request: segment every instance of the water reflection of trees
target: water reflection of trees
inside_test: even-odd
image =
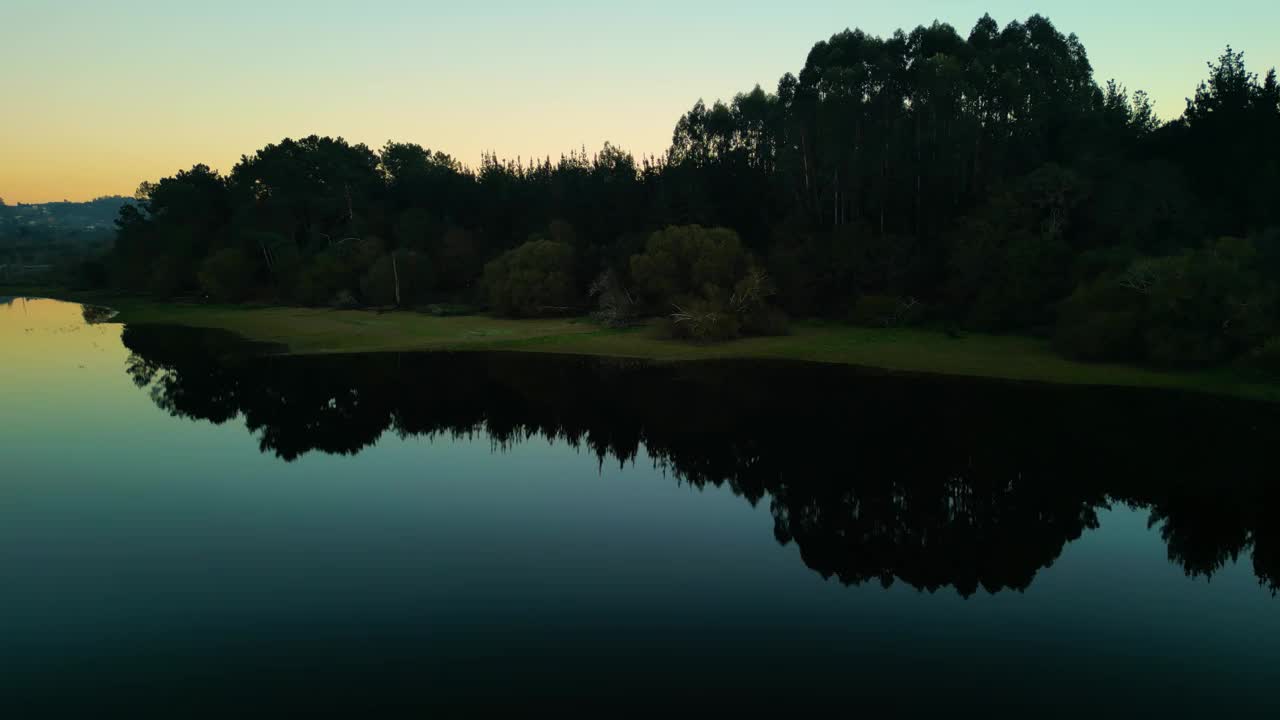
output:
[[[1274,590],[1280,587],[1279,493],[1267,469],[1267,454],[1280,414],[1269,407],[1190,395],[863,375],[845,368],[748,363],[703,363],[661,366],[628,361],[505,354],[452,354],[245,359],[225,336],[130,326],[123,337],[132,352],[127,372],[171,414],[222,423],[241,417],[264,451],[289,461],[309,452],[356,454],[390,431],[404,437],[487,435],[499,448],[534,437],[562,440],[609,463],[633,460],[642,448],[679,481],[696,486],[723,486],[754,504],[768,500],[779,542],[796,544],[809,568],[847,584],[900,582],[931,591],[950,586],[962,594],[1027,588],[1039,570],[1052,564],[1066,545],[1097,524],[1097,510],[1115,501],[1148,508],[1174,560],[1191,576],[1209,576],[1238,556],[1251,551],[1256,574]]]

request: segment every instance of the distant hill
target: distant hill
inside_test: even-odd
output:
[[[59,267],[71,267],[102,254],[110,247],[115,235],[115,220],[122,206],[134,201],[130,198],[112,195],[85,202],[60,202],[8,205],[0,201],[0,281],[8,282],[43,278]]]
[[[0,200],[0,238],[11,241],[32,240],[73,241],[77,239],[86,239],[114,231],[114,222],[122,206],[134,200],[123,196],[106,196],[86,202],[71,202],[67,201],[31,204],[4,205]]]

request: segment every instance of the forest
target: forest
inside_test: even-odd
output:
[[[1068,358],[1199,368],[1239,361],[1280,373],[1280,88],[1274,69],[1260,76],[1230,47],[1213,60],[1178,118],[1158,119],[1146,93],[1097,80],[1081,41],[1039,15],[1002,26],[986,15],[966,34],[938,22],[883,38],[848,29],[814,45],[798,75],[786,73],[771,92],[758,86],[725,102],[697,102],[677,121],[665,155],[638,158],[612,145],[538,160],[504,160],[490,154],[474,169],[443,152],[394,141],[377,150],[330,136],[285,139],[244,156],[225,176],[202,164],[139,187],[135,202],[120,209],[114,245],[106,255],[78,267],[75,283],[160,297],[358,307],[456,306],[513,316],[590,315],[613,327],[656,316],[671,335],[704,341],[787,332],[788,318],[822,318],[871,326],[930,325],[957,335],[967,330],[1044,336]]]

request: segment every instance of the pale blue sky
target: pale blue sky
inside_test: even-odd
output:
[[[952,23],[964,35],[985,11],[1002,24],[1040,12],[1084,41],[1100,81],[1111,77],[1151,93],[1162,117],[1177,116],[1209,61],[1230,41],[1256,71],[1280,64],[1280,2],[1222,0],[1213,4],[1044,0],[1040,3],[903,0],[894,3],[821,0],[609,3],[580,1],[366,2],[105,2],[4,0],[0,10],[0,93],[8,110],[0,115],[0,196],[12,202],[86,197],[109,192],[131,193],[138,182],[202,161],[227,171],[240,155],[287,135],[334,134],[377,146],[389,139],[419,142],[475,164],[486,148],[505,156],[553,155],[585,144],[590,150],[608,140],[639,153],[662,152],[677,116],[699,98],[726,97],[759,83],[771,90],[783,72],[798,70],[813,43],[849,26],[882,35],[937,19]]]

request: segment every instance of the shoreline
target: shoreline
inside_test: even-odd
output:
[[[97,293],[81,293],[35,287],[0,287],[0,293],[104,305],[117,311],[112,323],[186,326],[230,331],[247,340],[284,346],[291,355],[450,351],[512,351],[631,358],[659,362],[677,362],[711,359],[786,360],[848,365],[883,371],[1090,386],[1111,386],[1188,391],[1280,403],[1280,384],[1231,368],[1177,372],[1128,365],[1084,363],[1067,359],[1053,352],[1047,340],[1023,336],[970,333],[956,339],[940,331],[914,328],[868,328],[823,321],[796,321],[789,335],[745,338],[721,343],[701,345],[656,337],[650,324],[619,330],[603,328],[583,318],[509,319],[481,315],[437,316],[410,310],[386,311],[180,303]]]

